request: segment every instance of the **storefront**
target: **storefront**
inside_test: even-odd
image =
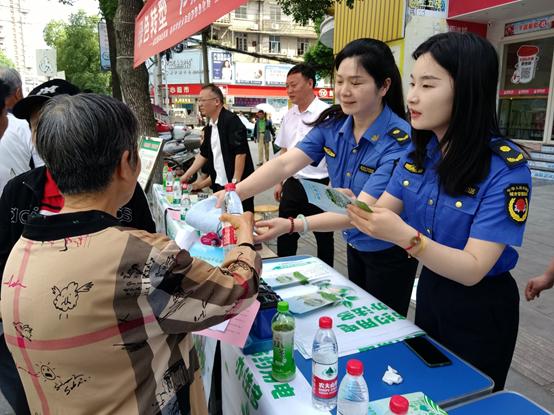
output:
[[[500,77],[498,97],[498,114],[501,131],[506,137],[531,143],[554,144],[554,7],[551,2],[538,0],[525,2],[521,1],[489,0],[479,2],[450,0],[449,25],[460,27],[459,21],[487,24],[486,36],[497,49],[500,60]]]

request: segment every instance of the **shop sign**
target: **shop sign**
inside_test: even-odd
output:
[[[200,50],[185,50],[182,52],[173,54],[172,58],[167,63],[165,67],[165,79],[168,84],[178,84],[201,83],[203,79],[203,68]],[[156,76],[153,73],[152,76]]]
[[[505,60],[502,75],[501,95],[508,96],[535,95],[544,95],[548,89],[550,80],[552,64],[552,57],[554,45],[554,38],[546,38],[510,44],[506,45],[504,50]]]
[[[218,81],[227,82],[232,81],[233,77],[232,62],[232,54],[229,52],[212,52],[212,77],[213,81]]]
[[[293,65],[266,65],[265,70],[265,81],[266,85],[275,86],[286,86],[286,77],[288,72]]]
[[[259,104],[267,103],[266,102],[266,98],[246,97],[235,97],[234,100],[234,105],[238,107],[255,107]]]
[[[198,84],[194,85],[178,84],[169,84],[168,86],[169,94],[172,95],[197,95],[200,93],[202,85]]]
[[[316,89],[317,96],[321,99],[333,99],[334,97],[334,90],[331,88],[318,88],[320,89]]]
[[[235,65],[236,69],[236,83],[239,84],[258,85],[262,85],[264,78],[264,73],[265,65],[261,64],[251,63],[241,63],[237,62]]]
[[[533,32],[554,29],[554,14],[549,15],[537,18],[528,19],[515,22],[509,23],[505,25],[504,36],[507,37],[520,34]]]
[[[413,15],[422,16],[440,17],[447,18],[447,11],[446,0],[409,0],[408,3],[409,13]]]

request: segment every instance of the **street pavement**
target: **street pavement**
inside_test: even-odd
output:
[[[524,288],[529,278],[541,274],[546,268],[554,252],[554,182],[534,180],[532,197],[523,246],[519,249],[520,259],[513,275],[517,282],[521,295],[519,333],[514,356],[505,388],[521,393],[554,413],[554,289],[543,292],[539,299],[528,303],[524,298]],[[346,246],[339,232],[335,236],[335,269],[343,275],[347,275],[346,260]],[[316,255],[316,245],[312,233],[300,238],[298,254]],[[255,204],[277,203],[273,200],[273,191],[270,189],[255,197]],[[9,415],[13,413],[0,393],[0,415]],[[251,155],[257,164],[257,150],[255,142],[250,142]],[[412,305],[409,316],[413,319],[414,309]],[[276,250],[275,244],[268,244],[270,248]]]

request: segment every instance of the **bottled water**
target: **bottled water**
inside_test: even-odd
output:
[[[294,337],[295,323],[294,318],[289,311],[289,306],[287,301],[280,301],[277,305],[277,312],[274,316],[271,323],[273,339],[273,350],[272,377],[279,382],[288,382],[294,379],[296,371],[296,367],[294,359]]]
[[[242,203],[236,191],[236,185],[233,183],[227,183],[225,186],[225,196],[223,204],[223,212],[234,215],[241,215],[243,212]],[[222,243],[225,255],[235,247],[237,240],[234,227],[229,222],[222,222]]]
[[[180,181],[178,177],[176,177],[173,184],[173,204],[178,205],[182,204],[181,203],[182,195],[182,191]]]
[[[163,187],[165,191],[167,175],[169,168],[168,163],[164,161],[162,173],[163,183]]]
[[[171,167],[169,167],[168,170],[166,178],[166,184],[165,188],[166,198],[169,204],[173,204],[173,192],[174,176]]]
[[[352,359],[347,362],[347,373],[341,381],[338,394],[337,415],[368,415],[369,397],[368,388],[363,376],[363,365],[361,361],[354,359]]]
[[[407,415],[409,411],[409,403],[408,399],[401,395],[394,395],[390,398],[389,405],[389,409],[385,415]]]
[[[185,182],[182,186],[182,194],[181,203],[180,214],[180,218],[181,222],[186,220],[186,216],[191,207],[191,200],[190,196],[189,187]]]
[[[322,411],[329,411],[335,408],[337,395],[338,383],[338,346],[336,338],[332,328],[332,318],[324,316],[319,318],[319,329],[316,334],[313,342],[312,353],[312,403],[315,408]]]

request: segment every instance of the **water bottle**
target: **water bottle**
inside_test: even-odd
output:
[[[182,194],[181,203],[180,214],[180,218],[181,222],[186,220],[186,216],[191,207],[191,201],[190,196],[189,187],[185,182],[182,186]]]
[[[166,178],[166,184],[165,189],[166,197],[167,201],[171,204],[173,204],[173,191],[174,177],[172,169],[169,166]]]
[[[337,411],[337,415],[368,415],[369,397],[368,388],[363,376],[363,365],[361,361],[354,359],[352,359],[347,362],[347,373],[340,383],[338,395]]]
[[[329,411],[335,409],[338,385],[338,346],[336,338],[332,328],[333,321],[330,317],[324,316],[319,318],[319,329],[316,334],[313,342],[312,351],[312,403],[315,408],[321,411]]]
[[[236,191],[236,185],[233,183],[227,183],[225,186],[225,196],[223,204],[223,212],[234,215],[241,215],[243,211],[242,203]],[[236,245],[237,240],[234,227],[228,222],[222,222],[222,245],[224,250],[224,254],[227,255]]]
[[[274,316],[271,323],[273,340],[273,355],[272,370],[271,374],[274,379],[280,382],[288,382],[294,379],[296,371],[296,367],[294,359],[294,336],[295,322],[293,316],[290,314],[288,302],[284,301],[280,301],[277,306],[277,312]]]
[[[182,195],[182,191],[180,181],[178,177],[176,177],[173,184],[173,204],[179,206],[181,203]]]
[[[169,169],[168,163],[164,161],[162,174],[163,184],[163,189],[165,190],[167,182],[166,183],[167,178],[167,174]]]
[[[188,209],[190,209],[192,204],[190,192],[189,187],[189,185],[183,182],[182,187],[182,199],[181,203],[183,207],[184,206]]]
[[[390,398],[389,405],[389,409],[385,415],[407,415],[409,410],[409,400],[403,396],[399,395],[394,395]]]

